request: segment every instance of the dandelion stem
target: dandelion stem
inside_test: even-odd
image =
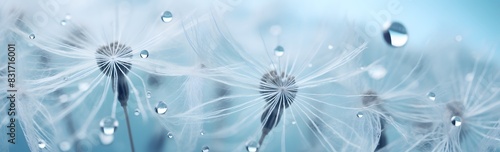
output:
[[[127,127],[129,138],[131,149],[132,152],[136,152],[135,151],[133,140],[132,134],[131,130],[129,117],[128,115],[128,111],[126,106],[122,106],[123,110],[124,109],[126,120]]]

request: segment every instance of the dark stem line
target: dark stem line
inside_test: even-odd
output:
[[[129,138],[131,149],[132,152],[135,152],[134,144],[131,130],[129,117],[128,115],[128,111],[126,106],[122,106],[123,110],[124,109],[126,120],[127,127]]]

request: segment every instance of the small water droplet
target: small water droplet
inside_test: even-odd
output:
[[[69,20],[73,17],[69,14],[66,14],[65,17],[66,20]]]
[[[146,92],[146,96],[148,99],[151,98],[151,93],[152,92],[148,91]]]
[[[387,71],[383,66],[379,65],[376,65],[372,67],[368,70],[368,74],[374,79],[377,80],[381,79],[385,77],[387,73]]]
[[[291,122],[294,126],[297,122],[295,120]]]
[[[396,22],[394,22],[384,31],[383,35],[386,42],[390,45],[394,47],[400,47],[404,46],[407,42],[408,40],[408,36],[406,28],[400,23]]]
[[[139,109],[135,109],[134,114],[136,116],[140,115],[140,110]]]
[[[38,141],[38,147],[41,149],[47,148],[45,147],[47,146],[45,141],[41,139]]]
[[[90,85],[87,83],[86,82],[78,84],[78,87],[80,91],[85,91],[89,89]]]
[[[60,143],[59,146],[60,150],[63,151],[69,151],[71,148],[71,144],[68,142],[66,141],[64,141]]]
[[[207,146],[203,146],[202,148],[202,152],[209,152],[209,147]]]
[[[363,113],[361,112],[359,112],[355,115],[359,118],[362,118],[363,117]]]
[[[461,42],[462,40],[462,36],[461,35],[457,35],[456,37],[455,35],[455,39],[457,42]]]
[[[67,77],[63,77],[63,80],[66,81],[69,79]]]
[[[247,152],[257,152],[258,150],[258,146],[257,142],[253,141],[251,141],[246,144],[246,148]]]
[[[333,49],[333,46],[332,45],[328,45],[328,49],[331,49],[329,50]]]
[[[156,113],[157,113],[161,115],[165,114],[167,112],[168,108],[165,102],[161,101],[159,101],[155,108]]]
[[[170,132],[168,132],[167,135],[168,138],[173,138],[173,134]]]
[[[436,97],[435,93],[431,92],[430,91],[427,95],[430,100],[435,101]]]
[[[204,131],[200,131],[200,135],[202,136],[206,134],[205,133]]]
[[[119,124],[119,122],[114,118],[110,117],[106,117],[102,119],[101,118],[100,124],[101,130],[104,135],[113,135],[117,128]]]
[[[474,78],[474,74],[472,73],[467,73],[465,77],[465,80],[469,82],[472,82]]]
[[[140,53],[140,57],[143,58],[148,58],[149,57],[149,53],[148,50],[142,50]]]
[[[457,126],[455,127],[461,126],[462,122],[462,120],[460,116],[453,116],[452,115],[451,120],[452,125]]]
[[[284,54],[284,48],[282,46],[278,45],[274,50],[275,55],[279,57],[283,56]]]
[[[282,27],[278,25],[274,25],[270,27],[269,31],[271,35],[276,36],[280,35],[282,30],[281,28]]]
[[[171,12],[170,11],[167,11],[163,12],[163,13],[161,17],[161,20],[166,23],[171,22],[173,20],[173,16]]]
[[[30,34],[29,37],[31,39],[35,39],[35,34]]]
[[[67,24],[66,20],[61,20],[60,24],[63,26],[65,26]]]

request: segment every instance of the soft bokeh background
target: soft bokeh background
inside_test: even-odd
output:
[[[345,35],[344,31],[358,31],[352,35],[366,34],[369,38],[369,44],[372,48],[389,49],[396,51],[423,52],[440,56],[447,51],[452,51],[460,48],[473,53],[487,53],[493,50],[497,52],[500,41],[500,2],[494,1],[475,2],[471,1],[454,1],[450,0],[442,1],[394,0],[369,1],[365,0],[335,1],[319,0],[315,1],[255,0],[219,0],[210,2],[204,1],[192,2],[193,8],[199,8],[198,12],[219,12],[227,25],[228,29],[243,46],[261,45],[244,39],[255,39],[256,35],[255,30],[269,31],[272,25],[279,25],[284,36],[302,32],[295,30],[297,29],[313,31],[319,23],[327,22],[326,27],[330,26],[337,28],[328,30],[342,33],[335,39],[341,39]],[[137,151],[148,151],[151,141],[164,142],[165,146],[164,151],[184,151],[173,144],[176,137],[170,138],[159,138],[155,135],[168,134],[152,119],[145,121],[139,116],[134,116],[132,112],[134,108],[130,108],[132,127]],[[117,118],[120,124],[112,144],[108,145],[100,145],[98,137],[93,141],[85,141],[89,151],[129,151],[128,140],[123,113],[119,107],[117,114]],[[383,26],[394,21],[402,23],[408,31],[409,41],[404,47],[396,48],[388,46],[382,38]],[[224,147],[214,145],[219,144],[210,139],[210,132],[204,131],[217,126],[203,126],[199,131],[199,141],[192,145],[198,152],[205,146]],[[16,145],[10,145],[9,149],[14,152],[23,151],[29,151],[28,147],[20,128],[18,128]],[[183,78],[166,78],[164,84],[175,86],[180,86]],[[393,4],[399,4],[400,12],[394,13],[389,12]],[[500,66],[500,53],[495,53],[495,60],[491,63]],[[160,92],[151,94],[154,100],[161,100]],[[281,148],[277,144],[276,147],[268,147],[267,151],[277,151]],[[195,13],[191,16],[183,16],[183,18],[195,18],[201,15]],[[236,141],[244,144],[248,137],[241,136],[242,141]],[[245,146],[241,148],[227,151],[245,151]],[[375,25],[375,29],[366,30],[366,26]],[[111,103],[103,104],[103,107],[110,107]],[[226,10],[219,10],[220,6],[225,6]],[[217,92],[208,92],[210,97]],[[184,97],[179,97],[178,101],[182,102]],[[91,125],[98,129],[98,123]],[[162,12],[158,12],[159,19]],[[131,3],[140,3],[138,0]],[[63,4],[61,11],[65,9]],[[5,129],[2,125],[2,133]],[[150,11],[146,9],[141,11]],[[2,134],[2,143],[4,139]]]

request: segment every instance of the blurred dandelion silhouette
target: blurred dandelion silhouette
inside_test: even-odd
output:
[[[500,74],[497,65],[491,64],[495,52],[479,53],[474,55],[461,51],[454,53],[446,53],[451,56],[449,61],[454,65],[449,69],[440,69],[434,73],[437,84],[430,92],[430,99],[435,100],[434,107],[425,114],[430,116],[427,124],[421,129],[425,129],[424,135],[415,137],[416,142],[410,146],[410,150],[437,151],[494,151],[498,150],[499,140],[498,132],[499,128],[499,115],[495,112],[499,107],[499,97],[498,82]]]

